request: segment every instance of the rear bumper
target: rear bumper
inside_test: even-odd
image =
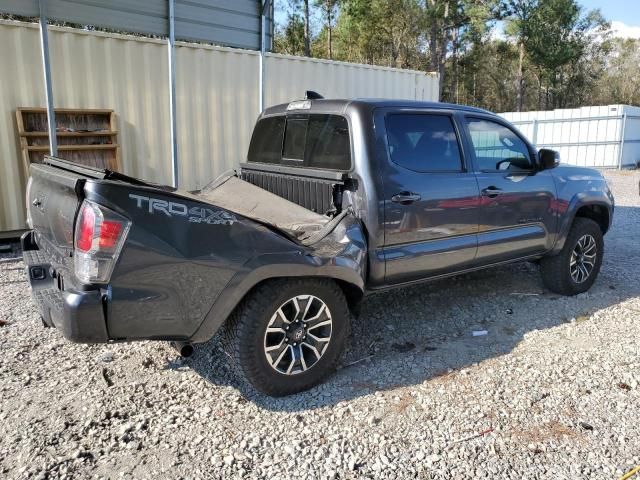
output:
[[[103,296],[100,290],[78,291],[60,289],[55,271],[46,257],[38,248],[33,239],[33,232],[27,232],[22,237],[23,256],[32,291],[32,297],[41,314],[44,323],[61,331],[64,337],[71,341],[81,343],[104,343],[109,341],[104,311]]]

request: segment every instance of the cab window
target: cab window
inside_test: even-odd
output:
[[[456,131],[449,115],[423,114],[390,114],[385,121],[388,147],[391,160],[396,164],[407,169],[419,172],[458,172],[462,170],[462,161]]]
[[[473,118],[468,118],[467,123],[478,169],[485,172],[508,170],[529,170],[533,168],[528,147],[520,137],[510,129],[499,123],[485,119]]]

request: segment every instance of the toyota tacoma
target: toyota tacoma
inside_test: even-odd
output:
[[[596,280],[604,254],[603,238],[612,223],[614,199],[601,173],[592,169],[559,165],[556,151],[535,149],[513,126],[499,116],[480,109],[450,104],[389,100],[337,100],[310,98],[268,108],[257,119],[245,163],[198,191],[190,192],[150,183],[117,172],[86,167],[52,157],[31,166],[27,192],[29,230],[21,240],[33,296],[46,326],[56,327],[70,341],[92,343],[152,340],[173,341],[186,356],[194,345],[206,342],[222,329],[222,342],[232,361],[255,388],[274,397],[300,392],[319,383],[336,367],[349,333],[350,320],[366,296],[377,291],[441,278],[516,261],[537,261],[545,287],[559,294],[574,295],[588,290]]]

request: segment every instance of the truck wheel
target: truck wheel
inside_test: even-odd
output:
[[[546,287],[553,292],[565,295],[575,295],[587,291],[595,281],[600,269],[604,252],[603,235],[597,223],[590,219],[578,217],[574,221],[563,248],[558,255],[541,259],[541,272],[543,281]]]
[[[223,337],[223,344],[233,363],[256,389],[270,396],[284,396],[306,390],[320,383],[334,371],[347,339],[350,327],[350,315],[344,294],[336,283],[327,279],[279,279],[270,281],[260,286],[245,299],[228,320]]]

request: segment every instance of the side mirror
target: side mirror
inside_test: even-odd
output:
[[[539,157],[540,169],[542,170],[546,170],[554,168],[558,166],[560,162],[559,152],[549,149],[540,149],[538,157]]]

